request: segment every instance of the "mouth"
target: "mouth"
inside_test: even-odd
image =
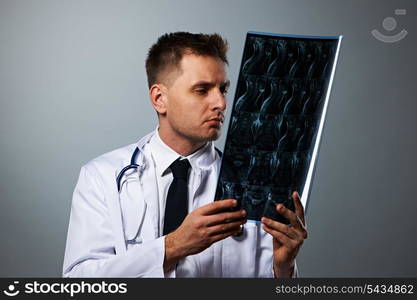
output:
[[[209,124],[214,126],[219,127],[223,124],[224,120],[224,118],[220,117],[215,117],[217,118],[212,118],[206,121]]]

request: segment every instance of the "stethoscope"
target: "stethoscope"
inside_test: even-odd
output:
[[[118,191],[120,197],[121,188],[122,186],[121,182],[124,175],[128,170],[133,169],[137,169],[142,166],[138,165],[140,164],[135,163],[140,150],[139,151],[139,147],[136,147],[131,157],[130,164],[124,167],[119,173],[116,178],[116,182]],[[133,239],[129,239],[125,241],[128,244],[139,244],[143,241],[139,234],[141,230],[144,219],[146,208],[143,211],[141,221],[136,234],[134,238]],[[242,226],[241,224],[241,231],[234,235],[237,237],[242,235],[244,228],[243,224]],[[219,149],[215,148],[215,149],[220,156],[221,158],[222,154],[222,153]]]
[[[122,179],[126,172],[131,169],[135,169],[137,170],[141,166],[135,162],[139,153],[139,147],[136,147],[131,157],[130,164],[124,167],[119,173],[116,178],[117,189],[119,194],[119,200],[122,186]],[[146,205],[143,210],[141,220],[138,229],[134,238],[125,240],[126,244],[139,244],[143,242],[142,238],[139,235],[140,232],[142,227],[145,215],[146,209]]]

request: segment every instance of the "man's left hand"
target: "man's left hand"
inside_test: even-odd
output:
[[[291,226],[278,222],[268,218],[264,217],[261,220],[263,224],[263,229],[273,236],[274,269],[275,277],[291,277],[294,271],[295,259],[302,244],[307,237],[307,233],[304,215],[304,209],[299,196],[298,192],[293,192],[292,197],[295,208],[295,213],[279,203],[276,208],[281,215],[289,220]]]

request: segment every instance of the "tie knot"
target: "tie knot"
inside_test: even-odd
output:
[[[174,179],[182,179],[187,180],[188,176],[188,170],[190,166],[190,165],[189,161],[187,159],[183,159],[183,160],[178,159],[172,163],[169,167],[173,174]]]

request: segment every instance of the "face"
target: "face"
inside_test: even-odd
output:
[[[162,99],[164,108],[160,112],[160,126],[164,126],[170,134],[174,134],[181,138],[194,142],[204,142],[217,139],[219,137],[224,118],[223,114],[226,108],[226,94],[230,83],[227,79],[225,63],[219,59],[213,57],[190,54],[185,54],[180,63],[180,70],[172,72],[173,78],[169,85],[164,87]]]

